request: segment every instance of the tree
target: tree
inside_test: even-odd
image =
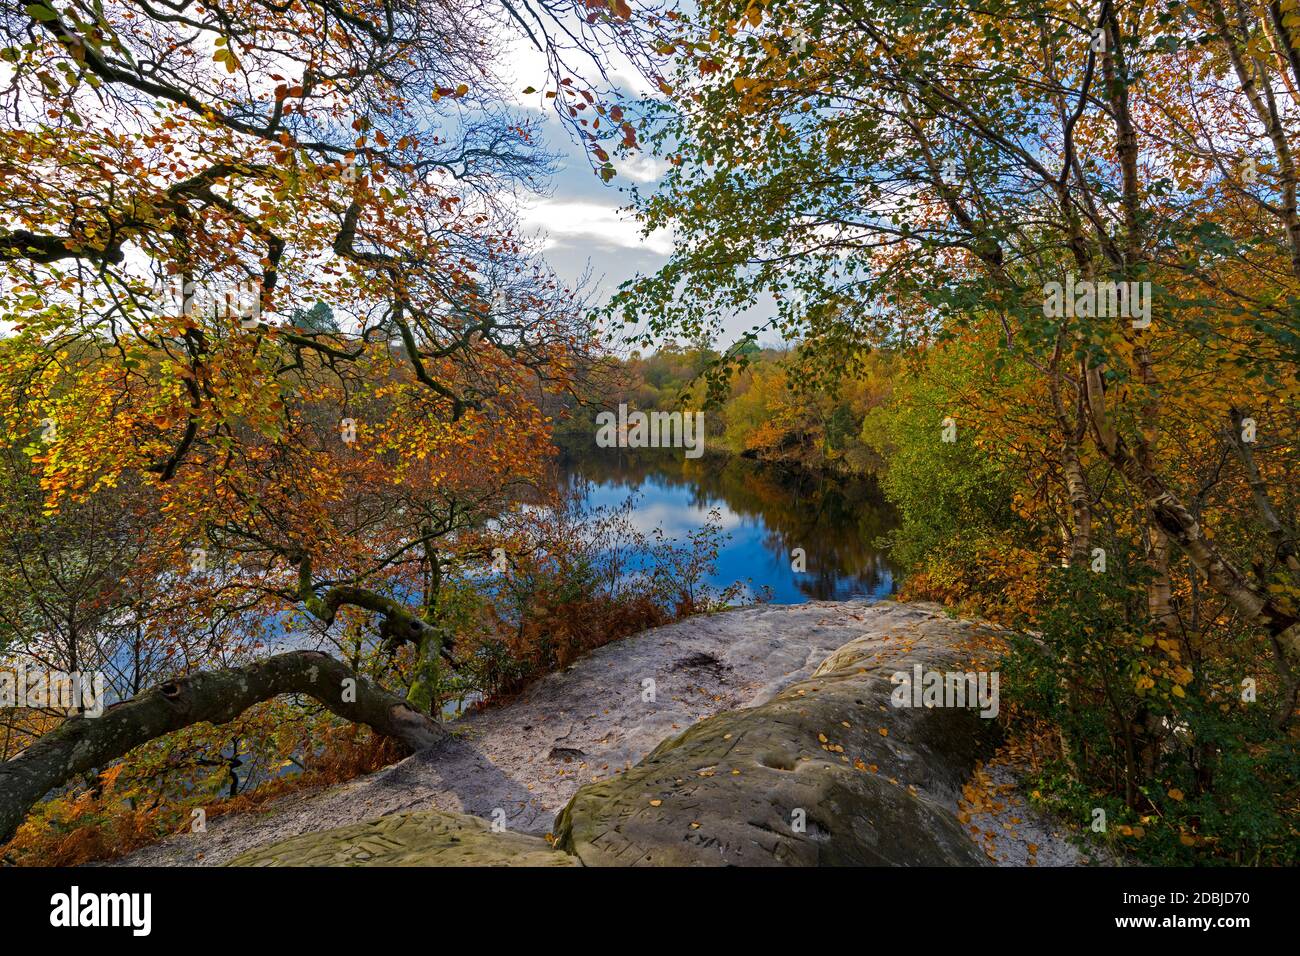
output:
[[[680,247],[663,271],[628,284],[613,307],[657,330],[696,330],[772,295],[781,332],[802,339],[812,387],[831,380],[871,345],[956,339],[991,325],[1005,344],[993,363],[1024,361],[1039,372],[1038,401],[1053,435],[1054,482],[1065,505],[1064,558],[1075,565],[1089,562],[1100,484],[1117,474],[1141,503],[1149,615],[1166,634],[1179,631],[1170,569],[1179,558],[1248,625],[1267,633],[1285,686],[1277,719],[1291,718],[1300,674],[1300,625],[1295,533],[1275,499],[1294,501],[1294,489],[1276,483],[1294,464],[1297,349],[1293,136],[1278,103],[1296,89],[1294,38],[1283,17],[1204,6],[1099,4],[1088,13],[1053,1],[956,6],[860,2],[827,6],[797,3],[706,5],[664,39],[679,56],[670,102],[648,108],[657,142],[673,164],[662,189],[639,207],[647,228],[674,228]],[[1149,315],[1050,308],[1049,284],[1078,281],[1152,290]],[[1244,541],[1206,524],[1213,517],[1235,525],[1240,511],[1203,509],[1205,482],[1256,511],[1254,534]],[[974,393],[956,417],[995,418],[1004,396]],[[1264,443],[1241,440],[1247,417],[1270,438]]]
[[[25,451],[29,471],[14,478],[41,510],[42,531],[104,511],[130,526],[126,556],[111,572],[138,584],[181,589],[186,600],[130,605],[131,620],[153,639],[202,626],[210,613],[243,626],[260,615],[299,614],[326,628],[344,614],[372,620],[390,653],[413,643],[420,664],[403,704],[340,665],[295,652],[237,670],[193,675],[116,705],[94,729],[73,721],[0,767],[0,841],[68,768],[100,767],[146,739],[197,721],[226,719],[267,695],[309,693],[335,712],[416,744],[432,739],[430,671],[452,644],[435,623],[440,570],[459,533],[504,507],[544,460],[542,393],[566,388],[594,343],[579,293],[564,287],[518,236],[511,197],[543,186],[551,161],[538,144],[539,122],[511,111],[496,72],[502,12],[548,54],[555,105],[597,159],[605,136],[635,137],[564,72],[596,34],[635,29],[625,8],[600,13],[571,2],[524,4],[309,0],[289,6],[210,3],[176,12],[125,0],[102,3],[6,4],[0,24],[6,73],[0,202],[0,261],[12,334],[0,342],[0,432],[6,452]],[[50,635],[24,613],[9,633],[22,653]],[[220,645],[170,665],[180,675],[224,656]],[[101,603],[123,599],[110,587],[92,596]],[[82,560],[94,549],[89,535],[75,549]]]
[[[337,333],[341,331],[338,325],[332,308],[323,302],[317,302],[310,310],[295,310],[292,321],[293,325],[315,332],[330,332]]]

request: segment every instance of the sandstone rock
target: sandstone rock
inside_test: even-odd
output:
[[[885,603],[872,606],[826,604],[748,609],[684,622],[609,646],[542,684],[561,699],[566,685],[581,706],[568,705],[560,731],[539,732],[554,703],[541,715],[512,716],[508,706],[482,716],[502,722],[501,735],[532,733],[515,748],[530,755],[521,765],[489,761],[478,740],[454,740],[387,770],[375,779],[404,781],[394,815],[322,830],[317,799],[310,832],[223,857],[237,865],[986,865],[989,861],[956,820],[957,798],[976,761],[990,754],[995,741],[994,723],[972,709],[893,707],[891,675],[898,672],[974,670],[987,636],[978,624],[950,619],[933,605]],[[521,825],[522,784],[539,774],[593,772],[613,756],[609,748],[647,737],[658,726],[660,743],[626,772],[581,786],[555,820],[556,848],[521,828],[543,829],[545,817]],[[687,724],[708,697],[696,686],[712,668],[734,683],[747,670],[797,672],[788,681],[749,685],[748,704]],[[405,812],[412,804],[429,806],[450,780],[465,785],[467,775],[483,794],[474,800],[478,816],[439,810]],[[381,814],[393,801],[375,799],[376,787],[360,782],[337,791],[354,813]],[[626,686],[639,693],[639,674],[661,677],[658,701],[619,702]],[[510,830],[494,834],[485,818],[492,807],[511,806]],[[696,647],[721,627],[730,641],[708,643],[709,654],[668,638],[694,633]],[[671,682],[680,672],[694,682],[679,688]],[[664,730],[678,725],[690,728],[663,740]]]
[[[867,632],[831,654],[813,676],[790,686],[767,703],[714,716],[660,745],[635,767],[616,778],[582,787],[556,820],[557,846],[591,865],[985,865],[988,861],[954,818],[956,797],[976,760],[990,753],[995,742],[994,724],[972,709],[892,707],[890,675],[912,670],[914,664],[940,671],[969,669],[976,628],[918,609],[914,619],[897,607],[881,620],[889,626]]]
[[[232,866],[564,866],[579,865],[574,857],[555,851],[542,837],[505,831],[493,832],[486,821],[468,815],[436,811],[423,811],[386,816],[368,822],[297,836],[273,845],[252,850],[230,861]]]
[[[597,648],[564,670],[541,678],[510,702],[470,713],[448,724],[452,738],[375,773],[321,791],[293,793],[272,802],[263,812],[212,816],[205,833],[180,833],[108,865],[221,865],[258,846],[268,846],[294,835],[331,829],[414,809],[433,809],[490,819],[495,808],[505,808],[511,832],[545,833],[582,784],[637,763],[663,741],[705,716],[766,702],[790,684],[810,676],[827,656],[861,633],[924,618],[916,605],[851,601],[755,606],[696,616]],[[645,678],[655,679],[658,700],[649,703],[642,697]]]

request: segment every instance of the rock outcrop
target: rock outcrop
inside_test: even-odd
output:
[[[813,673],[748,706],[710,716],[666,740],[626,772],[581,786],[555,820],[555,850],[539,835],[493,832],[481,818],[451,813],[409,813],[291,839],[241,855],[234,862],[241,865],[408,864],[429,865],[985,865],[988,859],[959,826],[955,814],[959,791],[978,760],[990,753],[995,743],[994,721],[982,718],[974,707],[898,707],[891,700],[894,674],[922,671],[961,672],[976,669],[992,635],[969,622],[948,619],[932,607],[888,604],[864,609],[857,635],[829,655]]]
[[[581,865],[575,857],[556,851],[543,837],[509,832],[494,832],[486,821],[464,814],[433,811],[424,811],[390,815],[359,824],[298,836],[239,856],[229,865],[246,866],[566,866]]]
[[[178,834],[113,863],[117,865],[220,865],[253,848],[278,843],[291,836],[331,829],[410,810],[441,810],[493,820],[503,811],[510,831],[545,834],[581,785],[626,771],[666,739],[716,713],[764,703],[792,683],[810,676],[832,651],[865,632],[881,632],[920,613],[915,606],[853,601],[754,606],[715,614],[699,615],[597,648],[562,671],[546,675],[509,702],[473,712],[447,724],[449,739],[387,768],[325,790],[286,795],[256,813],[211,815],[205,832]],[[646,693],[647,681],[654,684],[653,700]]]
[[[794,684],[763,705],[716,716],[663,743],[627,774],[581,788],[556,822],[557,845],[589,865],[983,865],[987,861],[952,815],[957,795],[977,760],[991,753],[995,725],[969,707],[893,707],[891,676],[898,672],[966,670],[971,632],[967,626],[929,618],[925,626],[859,637],[832,654],[811,678]]]

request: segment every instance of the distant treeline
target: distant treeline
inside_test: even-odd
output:
[[[595,416],[602,408],[615,408],[621,403],[640,410],[705,410],[706,453],[736,455],[818,471],[827,470],[854,474],[877,473],[885,463],[882,452],[863,431],[869,413],[889,400],[892,358],[885,353],[866,355],[855,374],[846,378],[834,389],[800,389],[800,358],[796,348],[763,348],[753,344],[724,353],[699,345],[685,345],[670,341],[651,354],[633,352],[624,359],[610,358],[594,373],[585,404],[575,404],[556,427],[556,443],[568,454],[579,454],[595,446]]]

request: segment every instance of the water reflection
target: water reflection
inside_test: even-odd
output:
[[[809,475],[737,458],[707,457],[693,461],[660,452],[633,453],[613,449],[596,451],[564,462],[562,479],[583,492],[590,507],[615,507],[637,492],[634,521],[643,532],[658,526],[677,539],[702,526],[711,508],[721,511],[723,530],[731,535],[720,551],[710,583],[720,587],[748,579],[754,592],[767,586],[776,603],[799,603],[814,599],[885,598],[894,592],[894,575],[888,559],[875,542],[894,525],[894,517],[873,479]],[[806,551],[806,570],[801,573],[792,570],[792,553],[797,547]]]

